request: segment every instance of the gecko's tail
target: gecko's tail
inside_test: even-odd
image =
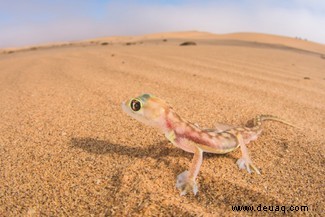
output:
[[[253,121],[254,122],[254,126],[252,128],[260,129],[262,125],[262,122],[267,121],[276,121],[293,127],[298,128],[300,128],[296,126],[276,116],[270,115],[259,115],[255,117]]]

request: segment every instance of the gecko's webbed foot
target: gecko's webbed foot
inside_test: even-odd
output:
[[[256,166],[251,162],[251,160],[246,159],[243,157],[239,159],[238,158],[237,162],[236,162],[240,170],[241,169],[246,169],[248,172],[249,173],[253,172],[250,170],[252,169],[258,174],[260,174],[260,172]]]
[[[188,176],[189,172],[186,170],[177,176],[176,187],[181,192],[180,194],[181,196],[185,195],[189,192],[191,191],[196,195],[198,191],[198,188],[196,183],[195,180],[189,179]]]

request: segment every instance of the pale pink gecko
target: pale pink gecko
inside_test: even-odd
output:
[[[191,190],[196,196],[198,190],[196,182],[196,178],[199,172],[203,157],[203,152],[222,154],[230,152],[240,147],[242,154],[242,158],[238,159],[237,164],[240,169],[246,169],[250,174],[252,168],[257,174],[261,174],[251,160],[246,145],[251,141],[256,140],[262,130],[261,125],[263,121],[268,120],[277,121],[292,126],[294,126],[275,116],[267,115],[260,115],[255,118],[253,127],[237,127],[225,126],[214,129],[201,129],[196,125],[183,119],[164,101],[159,98],[149,94],[144,94],[122,103],[122,108],[128,115],[145,124],[160,129],[171,143],[187,152],[194,153],[190,168],[177,176],[176,186],[183,196]]]

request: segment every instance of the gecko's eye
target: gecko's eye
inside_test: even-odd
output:
[[[134,111],[139,111],[141,109],[141,105],[140,101],[139,101],[135,99],[133,99],[130,104],[131,109]]]

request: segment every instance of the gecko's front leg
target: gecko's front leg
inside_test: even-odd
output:
[[[198,188],[196,182],[196,178],[199,172],[203,157],[203,151],[195,146],[194,155],[188,172],[187,170],[177,176],[176,187],[176,188],[180,190],[180,194],[181,196],[185,195],[189,192],[191,191],[196,195],[198,191]]]

